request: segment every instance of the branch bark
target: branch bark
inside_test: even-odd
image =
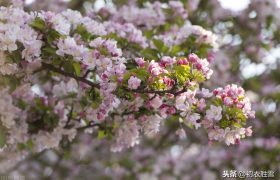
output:
[[[59,68],[57,68],[54,66],[50,64],[46,63],[42,63],[42,68],[45,69],[58,73],[65,76],[73,78],[78,81],[82,82],[92,87],[100,88],[99,84],[97,84],[82,77],[74,75],[75,74],[69,73],[64,71]]]
[[[92,87],[100,88],[100,85],[93,82],[89,80],[88,80],[84,77],[77,76],[74,74],[63,71],[63,70],[52,65],[47,63],[42,63],[42,69],[44,69],[52,71],[68,77],[74,78],[76,80],[84,83]],[[187,91],[187,87],[185,85],[182,90],[177,91],[174,89],[158,91],[159,90],[148,90],[138,89],[132,90],[125,88],[124,90],[128,92],[143,93],[149,93],[162,94],[169,93],[174,95],[175,96],[179,95]]]

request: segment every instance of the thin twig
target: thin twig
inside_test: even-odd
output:
[[[66,123],[64,127],[65,128],[67,128],[72,118],[72,115],[74,107],[73,103],[72,103],[70,111],[68,115],[68,118]]]
[[[83,77],[84,78],[86,78],[91,71],[92,70],[87,70]]]
[[[93,124],[89,124],[89,125],[77,128],[78,131],[81,131],[87,129],[87,128],[96,127],[96,126],[99,127],[102,125],[95,123]]]

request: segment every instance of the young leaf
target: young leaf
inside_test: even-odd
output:
[[[102,139],[106,137],[106,135],[104,130],[99,130],[98,133],[98,139]]]
[[[158,50],[162,50],[162,49],[164,46],[164,42],[160,40],[156,39],[154,39],[153,42],[155,46],[156,46]]]
[[[35,29],[37,30],[44,31],[46,26],[44,20],[38,17],[37,17],[31,22],[30,26]]]
[[[77,76],[80,76],[81,70],[80,63],[76,62],[74,63],[73,64],[73,65],[75,72]]]

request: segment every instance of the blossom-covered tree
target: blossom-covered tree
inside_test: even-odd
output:
[[[274,148],[278,142],[269,137],[267,142],[265,133],[255,140],[264,143],[257,148],[250,140],[242,142],[242,138],[252,135],[252,126],[246,125],[248,119],[254,119],[255,113],[252,109],[248,95],[256,103],[257,119],[279,117],[279,113],[266,114],[265,109],[259,103],[264,95],[268,97],[267,106],[273,106],[278,96],[264,90],[257,78],[245,78],[241,76],[247,63],[264,63],[265,53],[277,46],[279,40],[278,17],[275,13],[278,7],[272,2],[252,1],[248,8],[238,13],[223,9],[216,0],[206,1],[202,0],[174,1],[111,1],[102,8],[97,10],[88,2],[72,1],[68,4],[64,2],[43,3],[38,1],[26,6],[19,0],[13,0],[11,5],[0,8],[0,78],[1,156],[6,157],[0,162],[1,172],[9,174],[21,174],[28,177],[74,178],[83,176],[85,179],[93,177],[100,178],[110,177],[114,179],[133,178],[143,179],[179,177],[185,179],[197,176],[202,178],[217,177],[211,168],[220,173],[224,168],[220,161],[232,159],[238,163],[234,165],[238,168],[239,158],[231,155],[231,151],[241,156],[256,148],[257,155],[261,155],[263,147]],[[260,78],[278,77],[274,68],[267,67],[266,74]],[[257,130],[263,128],[262,121],[255,121]],[[89,172],[81,165],[86,164],[96,171]],[[196,171],[191,163],[198,165]],[[240,85],[248,89],[247,94]],[[67,6],[83,12],[68,9]],[[235,146],[229,147],[222,144]],[[31,172],[26,172],[27,167]]]

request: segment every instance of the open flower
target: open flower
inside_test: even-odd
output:
[[[209,110],[206,111],[206,115],[207,119],[211,120],[215,120],[218,121],[222,119],[222,108],[219,106],[217,106],[211,105]]]
[[[131,76],[128,81],[128,88],[131,89],[137,89],[140,85],[141,84],[141,80],[134,76]]]

